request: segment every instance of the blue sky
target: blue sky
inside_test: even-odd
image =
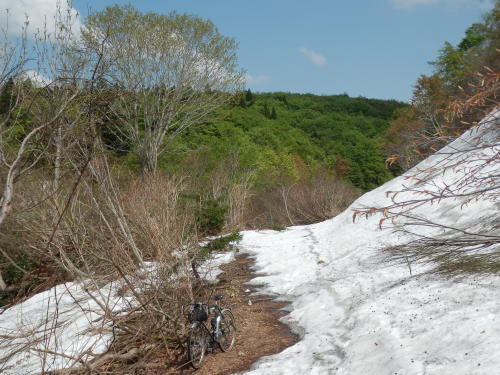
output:
[[[246,70],[248,87],[255,91],[284,91],[321,94],[349,93],[349,95],[406,100],[410,98],[413,85],[418,75],[431,72],[427,62],[434,59],[445,41],[456,43],[460,41],[467,27],[481,19],[481,14],[491,8],[492,0],[269,0],[149,0],[135,1],[73,0],[73,5],[84,17],[89,8],[95,11],[116,3],[121,4],[130,3],[142,11],[152,11],[164,13],[174,10],[183,13],[195,14],[213,21],[223,35],[235,38],[239,44],[238,56],[241,67]],[[31,3],[47,7],[57,0],[0,0],[0,9],[23,4],[28,10]]]

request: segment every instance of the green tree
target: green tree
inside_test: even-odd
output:
[[[246,91],[245,98],[247,102],[252,102],[254,99],[253,95],[250,89],[249,89]]]
[[[277,115],[275,107],[273,105],[271,113],[269,117],[269,118],[274,120],[277,119]]]
[[[130,6],[114,5],[88,17],[83,34],[86,47],[97,56],[104,49],[104,64],[107,70],[107,81],[122,91],[111,107],[112,111],[120,121],[121,126],[117,127],[118,135],[132,145],[132,149],[139,160],[143,171],[151,172],[156,170],[159,156],[166,151],[169,141],[193,124],[202,123],[208,115],[231,99],[231,95],[241,91],[244,76],[238,69],[236,59],[236,44],[234,40],[221,35],[213,23],[195,16],[172,13],[165,15],[154,13],[142,13]]]
[[[247,106],[247,104],[244,96],[240,96],[238,105],[243,108],[246,108]]]
[[[469,50],[469,49],[478,45],[482,42],[488,38],[488,31],[486,25],[478,23],[476,23],[469,27],[466,31],[465,36],[459,44],[458,47],[460,50],[465,51]]]
[[[270,118],[271,114],[268,103],[266,101],[263,106],[263,113],[262,111],[263,115],[267,118]]]

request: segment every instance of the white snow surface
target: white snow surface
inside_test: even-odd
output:
[[[47,371],[71,367],[75,362],[75,358],[88,359],[90,353],[97,354],[105,352],[112,339],[111,333],[100,328],[106,328],[106,321],[104,311],[100,307],[108,302],[111,309],[116,311],[129,307],[131,302],[126,296],[120,297],[116,295],[119,283],[110,283],[97,291],[85,283],[69,282],[35,295],[27,300],[4,311],[0,316],[0,354],[1,358],[15,348],[17,352],[6,361],[0,364],[0,374],[11,375],[18,375],[39,374],[43,368]],[[17,336],[17,339],[8,339],[9,336]]]
[[[428,265],[412,265],[412,277],[408,267],[380,262],[385,247],[409,243],[412,238],[391,228],[379,229],[380,216],[353,220],[353,208],[389,205],[388,191],[396,191],[414,184],[403,177],[398,177],[358,199],[346,211],[334,218],[318,224],[292,227],[283,232],[269,231],[246,231],[238,248],[253,255],[260,276],[253,280],[254,284],[263,285],[262,290],[290,303],[290,313],[284,319],[299,335],[301,341],[278,354],[265,357],[255,364],[247,374],[255,375],[290,374],[397,375],[424,374],[449,375],[464,374],[500,375],[500,277],[491,276],[477,277],[468,276],[450,279],[424,272],[430,269]],[[473,230],[483,226],[493,227],[498,236],[499,202],[489,199],[474,201],[462,207],[463,199],[449,198],[434,204],[415,208],[415,213],[442,224]],[[491,123],[470,131],[407,173],[414,174],[417,168],[423,169],[444,162],[449,150],[465,150],[463,155],[471,167],[477,164],[477,151],[468,151],[478,142],[493,141],[498,145],[500,112],[495,112]],[[455,169],[434,174],[427,183],[428,188],[452,184],[458,177]],[[483,156],[499,155],[500,147],[492,145],[481,151]],[[483,168],[480,173],[498,174],[500,170],[497,162]],[[429,235],[440,236],[439,228],[419,228]],[[418,198],[406,192],[405,199]],[[500,251],[498,247],[487,251]]]

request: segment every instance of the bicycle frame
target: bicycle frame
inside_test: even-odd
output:
[[[218,342],[221,335],[220,328],[220,323],[222,315],[222,309],[217,305],[209,306],[209,312],[216,314],[211,320],[211,325],[210,330],[206,323],[207,322],[197,321],[191,322],[190,329],[194,329],[199,326],[202,326],[205,332],[208,333],[208,337],[210,338],[210,342]],[[229,310],[228,308],[223,310]]]

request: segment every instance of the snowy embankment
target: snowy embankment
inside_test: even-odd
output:
[[[78,367],[82,361],[87,361],[106,351],[113,340],[113,333],[109,319],[110,311],[117,313],[127,310],[136,305],[136,300],[130,295],[120,292],[125,283],[119,280],[97,289],[91,281],[65,283],[33,296],[25,301],[0,312],[0,375],[33,375],[45,372]],[[215,280],[222,271],[217,266],[234,260],[234,252],[218,254],[200,266],[198,271],[203,278],[209,281]],[[143,285],[154,284],[161,275],[154,263],[145,263]]]
[[[437,374],[500,374],[500,276],[466,277],[448,279],[429,273],[429,264],[412,264],[412,276],[407,265],[389,265],[381,261],[386,247],[405,244],[413,239],[410,235],[397,232],[387,224],[383,230],[379,228],[381,215],[353,221],[353,209],[361,207],[384,206],[392,203],[385,193],[418,184],[399,177],[364,195],[342,214],[330,220],[315,225],[292,227],[283,232],[267,231],[249,231],[244,233],[239,249],[254,255],[258,272],[265,275],[254,279],[254,283],[264,285],[263,290],[291,303],[291,312],[285,319],[302,337],[298,343],[279,354],[262,358],[248,374],[344,374],[348,375],[377,374]],[[494,199],[482,199],[463,206],[464,199],[450,198],[415,208],[414,212],[430,220],[471,231],[487,228],[499,235],[500,206]],[[471,131],[416,167],[422,169],[439,164],[449,156],[445,152],[460,150],[471,165],[466,171],[474,171],[476,143],[489,139],[492,146],[480,150],[483,155],[499,155],[499,112],[489,125]],[[436,188],[452,184],[457,177],[457,168],[434,174],[425,184]],[[481,169],[482,174],[498,175],[500,168],[497,157],[494,162]],[[422,227],[418,229],[439,238],[442,228]],[[409,191],[404,199],[419,198]],[[487,251],[500,251],[498,246]]]

